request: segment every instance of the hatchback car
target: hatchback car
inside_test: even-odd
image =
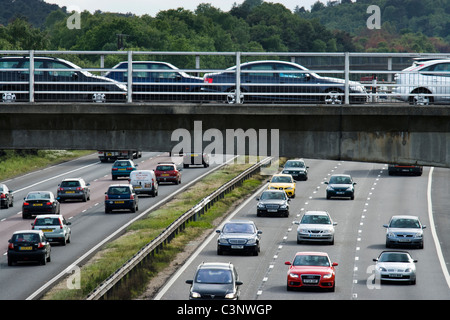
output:
[[[300,221],[294,221],[295,224],[298,224],[297,233],[297,243],[299,244],[303,242],[326,242],[330,244],[334,244],[335,234],[335,227],[337,223],[333,221],[331,217],[328,212],[324,211],[306,211]]]
[[[90,199],[90,187],[89,189],[90,184],[85,182],[83,178],[67,178],[62,181],[58,186],[57,193],[57,197],[60,202],[64,202],[65,200],[72,199],[77,199],[81,200],[85,202]]]
[[[15,263],[21,261],[33,261],[38,262],[43,265],[51,261],[51,247],[44,234],[41,230],[23,230],[14,232],[9,242],[7,256],[8,266],[11,266]]]
[[[6,184],[0,184],[0,208],[4,208],[6,209],[10,207],[13,207],[14,201],[14,196],[13,191],[8,188]]]
[[[187,153],[183,155],[183,167],[185,168],[189,168],[191,164],[192,165],[201,165],[206,168],[207,167],[209,167],[209,158],[208,154],[199,152],[201,153]]]
[[[51,191],[33,191],[28,193],[24,200],[22,207],[22,215],[23,219],[30,218],[34,215],[47,214],[60,214],[60,204]]]
[[[159,100],[170,101],[191,100],[201,101],[201,95],[197,94],[201,92],[201,88],[203,84],[203,78],[189,75],[181,71],[176,67],[170,63],[155,61],[132,61],[133,74],[132,81],[133,101],[152,101]],[[123,61],[113,67],[113,70],[107,73],[105,77],[124,83],[128,82],[128,61]]]
[[[296,102],[336,104],[342,104],[344,101],[345,83],[344,79],[341,79],[321,76],[310,71],[304,67],[296,63],[281,61],[270,61],[256,61],[244,63],[240,65],[241,75],[241,93],[240,100],[242,104],[244,101],[261,102]],[[202,90],[207,94],[210,93],[214,94],[211,98],[221,99],[231,103],[236,103],[237,99],[236,92],[236,65],[222,72],[216,73],[205,74],[204,79],[205,85]],[[367,94],[363,85],[358,82],[350,81],[349,83],[350,103],[363,103],[367,101]]]
[[[273,215],[280,215],[285,217],[289,217],[289,203],[290,199],[289,198],[284,190],[267,190],[263,191],[260,197],[255,199],[258,201],[257,208],[257,216],[268,215],[272,216]]]
[[[269,180],[268,189],[271,190],[284,190],[288,196],[288,197],[293,198],[295,197],[295,192],[296,184],[293,178],[290,174],[276,174],[272,176],[273,177]]]
[[[444,103],[448,103],[450,100],[450,59],[437,59],[435,60],[413,62],[415,63],[413,65],[403,70],[402,73],[396,74],[394,77],[397,86],[393,88],[393,93],[395,98],[402,101],[408,102],[413,105],[424,105]]]
[[[67,222],[62,215],[43,215],[37,217],[31,225],[33,230],[41,230],[50,242],[54,241],[59,242],[63,245],[66,245],[66,243],[70,243],[71,237],[71,230],[70,228],[71,222]]]
[[[320,288],[335,292],[335,267],[339,264],[334,262],[332,263],[327,253],[323,252],[297,252],[292,262],[290,260],[284,263],[290,267],[287,273],[287,290],[306,288]]]
[[[258,229],[253,221],[241,220],[231,220],[223,225],[222,229],[216,230],[219,235],[217,242],[217,254],[221,255],[225,252],[235,252],[242,253],[242,252],[258,255],[260,251],[260,242],[262,231]]]
[[[296,180],[301,180],[305,181],[308,180],[308,171],[309,167],[307,166],[306,165],[304,160],[302,159],[293,159],[286,161],[286,162],[282,171],[283,174],[289,174]]]
[[[379,280],[381,282],[407,282],[411,284],[416,284],[416,268],[415,264],[418,260],[413,259],[408,252],[404,251],[384,251],[376,258],[372,260],[376,262],[375,269],[375,281]]]
[[[402,246],[416,246],[419,248],[423,249],[424,245],[423,230],[427,227],[424,225],[422,225],[418,217],[409,215],[397,215],[391,217],[389,224],[382,225],[386,228],[386,247],[389,248],[395,245]]]
[[[35,101],[53,101],[114,102],[126,102],[127,88],[118,82],[107,78],[91,74],[90,72],[84,71],[78,66],[66,60],[52,57],[34,57],[34,79],[35,83],[34,87],[35,91],[34,93]],[[29,77],[30,61],[29,57],[0,57],[0,90],[5,92],[3,100],[6,102],[23,101],[29,101]]]
[[[114,210],[128,210],[133,213],[138,211],[139,200],[138,196],[135,192],[131,184],[116,184],[110,185],[105,195],[105,199],[104,203],[105,207],[105,213],[109,213]]]
[[[136,164],[131,160],[116,160],[113,165],[111,169],[112,178],[113,180],[117,180],[117,178],[125,177],[129,177],[131,172],[135,170],[136,170],[138,165]]]
[[[194,300],[238,300],[240,293],[239,286],[243,284],[239,279],[237,271],[234,265],[230,263],[214,262],[204,262],[198,266],[193,280],[186,280],[186,283],[191,285],[189,295],[189,299]]]
[[[333,197],[345,197],[354,200],[356,181],[355,183],[350,175],[341,174],[331,175],[329,182],[323,182],[328,185],[326,189],[326,198],[329,199]]]
[[[181,173],[178,169],[176,164],[172,162],[162,162],[157,165],[155,170],[154,170],[156,177],[158,183],[165,182],[171,182],[175,184],[180,184],[181,182]]]

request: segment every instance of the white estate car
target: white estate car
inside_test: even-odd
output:
[[[394,78],[397,86],[393,88],[394,97],[399,100],[407,102],[414,105],[425,105],[443,103],[448,103],[450,100],[450,59],[435,59],[437,60],[421,61],[417,61],[411,66],[405,69],[400,73],[396,74]]]

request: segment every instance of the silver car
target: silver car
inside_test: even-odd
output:
[[[416,268],[415,263],[418,261],[413,259],[407,251],[383,251],[378,258],[372,260],[376,262],[375,269],[375,281],[379,280],[380,282],[384,281],[403,282],[407,282],[411,284],[416,284]]]
[[[333,221],[328,212],[324,211],[307,211],[303,216],[300,221],[294,221],[295,224],[298,224],[297,233],[297,243],[307,242],[311,241],[318,242],[327,242],[330,244],[334,244],[335,227],[337,223]]]
[[[35,221],[31,225],[33,230],[42,230],[45,236],[50,242],[55,241],[59,242],[63,245],[66,245],[66,243],[70,243],[71,235],[71,230],[69,226],[72,222],[67,222],[62,215],[41,215],[36,217]]]
[[[420,220],[417,216],[403,215],[397,215],[391,217],[389,224],[382,225],[387,228],[386,235],[386,247],[389,248],[395,245],[404,246],[416,246],[422,249],[424,248],[423,230],[427,227],[421,224]]]

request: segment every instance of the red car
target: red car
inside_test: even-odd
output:
[[[165,162],[163,163],[159,163],[154,171],[155,173],[156,179],[158,183],[165,182],[172,182],[176,184],[182,183],[181,182],[181,173],[178,169],[176,164],[172,162]]]
[[[284,263],[290,266],[287,275],[287,290],[291,290],[295,288],[322,288],[334,292],[335,288],[335,268],[338,264],[334,262],[332,264],[327,253],[323,252],[297,252],[292,262],[288,261]]]

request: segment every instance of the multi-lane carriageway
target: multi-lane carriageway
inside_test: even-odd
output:
[[[410,299],[415,300],[450,299],[450,291],[447,264],[450,259],[450,241],[448,233],[450,222],[448,215],[449,198],[450,169],[425,167],[422,177],[388,176],[386,164],[313,160],[308,158],[309,172],[309,181],[297,181],[296,198],[291,200],[291,214],[289,218],[269,217],[256,217],[256,193],[235,210],[229,218],[242,218],[254,220],[262,231],[261,254],[257,256],[226,255],[217,257],[215,243],[216,235],[213,231],[210,237],[200,244],[199,248],[167,283],[154,298],[164,300],[183,300],[188,298],[189,287],[184,280],[192,277],[196,267],[202,261],[231,261],[237,266],[241,279],[244,283],[241,287],[241,299],[248,300],[349,299]],[[21,201],[27,192],[40,189],[56,191],[57,184],[65,177],[82,177],[91,184],[91,201],[66,203],[62,204],[62,213],[72,224],[72,242],[66,246],[54,246],[52,250],[52,262],[44,266],[26,265],[7,266],[6,255],[0,256],[0,300],[36,298],[42,287],[52,282],[55,277],[64,273],[67,267],[79,263],[91,250],[125,224],[172,193],[179,192],[194,180],[216,167],[184,169],[182,185],[162,185],[156,198],[140,197],[140,211],[135,214],[124,213],[105,215],[103,205],[104,193],[108,185],[112,183],[110,172],[111,164],[100,163],[94,154],[7,181],[8,186],[15,191],[15,207],[0,210],[0,247],[6,253],[7,241],[14,230],[30,228],[31,220],[23,220],[21,216]],[[419,216],[426,228],[424,249],[407,249],[417,259],[418,279],[416,285],[382,285],[378,287],[370,286],[372,259],[385,249],[384,240],[385,230],[382,226],[395,214],[410,214]],[[292,259],[295,252],[304,250],[327,251],[333,261],[338,262],[336,292],[300,291],[286,291],[286,277],[287,267],[284,262]],[[309,244],[297,245],[295,236],[296,226],[292,224],[304,211],[313,209],[328,210],[337,224],[335,245]],[[332,173],[350,173],[357,183],[355,200],[325,200],[325,182]],[[154,168],[156,163],[167,158],[156,153],[146,153],[139,161],[139,168]]]

